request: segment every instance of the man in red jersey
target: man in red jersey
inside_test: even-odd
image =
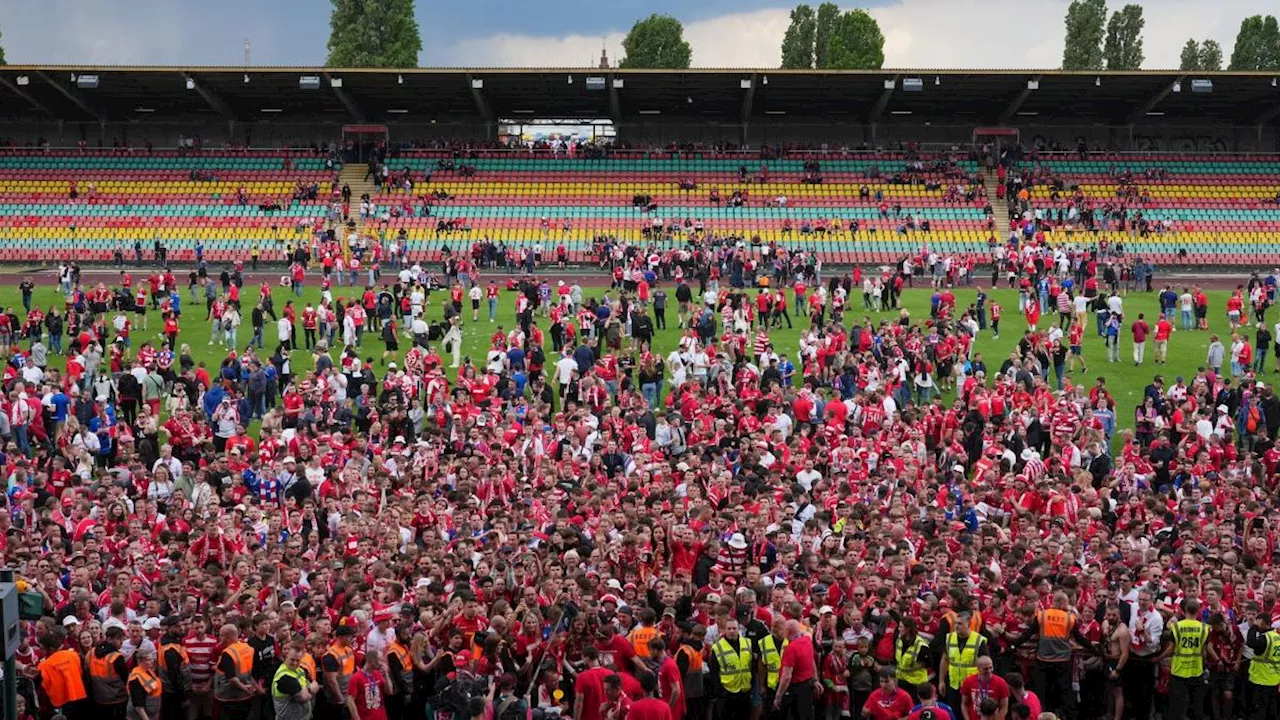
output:
[[[390,689],[388,681],[383,670],[384,658],[380,651],[367,652],[361,670],[353,674],[348,683],[346,701],[351,720],[388,720],[383,699],[386,692]]]
[[[644,675],[641,681],[645,697],[630,704],[629,712],[624,720],[673,720],[672,710],[670,704],[654,696],[658,686],[658,679],[652,675]]]

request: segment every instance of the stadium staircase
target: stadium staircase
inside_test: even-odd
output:
[[[352,218],[356,221],[357,231],[360,235],[373,234],[376,229],[376,220],[367,222],[361,218],[358,210],[361,198],[367,194],[376,204],[379,199],[379,195],[372,180],[366,180],[367,167],[360,163],[348,163],[343,166],[340,175],[341,184],[349,186],[351,191]],[[342,233],[342,245],[345,256],[349,258],[350,252],[347,241],[347,233]]]
[[[992,207],[996,227],[1001,228],[1007,226],[1009,219],[1009,208],[1006,199],[998,192],[999,182],[994,173],[987,173],[984,179],[987,198]]]

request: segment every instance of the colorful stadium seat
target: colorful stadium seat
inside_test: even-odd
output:
[[[306,153],[292,154],[286,151],[232,152],[206,151],[181,155],[174,152],[67,151],[7,150],[0,157],[0,261],[49,262],[71,257],[84,261],[108,261],[119,243],[129,255],[135,239],[149,248],[155,239],[164,239],[172,259],[191,262],[197,242],[204,242],[206,259],[217,262],[246,257],[255,240],[266,250],[304,233],[306,228],[325,217],[333,172],[324,168],[324,161]],[[295,201],[293,194],[299,183],[318,184],[322,193],[315,201]],[[246,195],[243,205],[237,195],[242,189]]]
[[[394,190],[376,196],[377,216],[389,216],[387,236],[405,231],[413,259],[434,259],[442,248],[488,238],[514,246],[539,243],[550,248],[564,243],[574,257],[583,257],[600,235],[638,242],[654,226],[677,231],[649,235],[664,243],[681,243],[685,226],[700,226],[712,233],[808,248],[835,262],[885,262],[926,245],[941,252],[984,253],[996,234],[983,208],[988,204],[975,162],[927,156],[908,161],[900,155],[799,155],[782,159],[685,153],[635,152],[597,158],[526,152],[481,151],[476,157],[457,158],[450,151],[406,150],[387,162],[393,173],[409,169],[416,182],[411,199]],[[164,239],[174,260],[190,261],[200,241],[211,263],[245,258],[255,241],[265,252],[306,235],[326,218],[335,175],[322,158],[305,151],[201,151],[197,153],[15,149],[0,154],[0,261],[51,262],[73,253],[78,259],[109,261],[116,246]],[[1218,156],[1151,155],[1138,160],[1054,158],[1034,160],[1099,203],[1115,196],[1126,173],[1144,201],[1147,218],[1170,223],[1171,231],[1144,237],[1112,228],[1097,234],[1158,262],[1264,264],[1280,263],[1280,160]],[[294,200],[298,183],[320,185],[317,200]],[[1048,187],[1037,186],[1032,196],[1037,207],[1051,207]],[[441,192],[426,217],[421,213],[421,197]],[[742,208],[729,204],[734,191],[747,193]],[[651,212],[634,204],[640,196],[657,205]],[[969,199],[948,190],[957,184],[973,192]],[[928,231],[912,228],[905,218],[928,222]],[[1057,232],[1055,241],[1076,236]],[[709,200],[714,188],[721,202]]]

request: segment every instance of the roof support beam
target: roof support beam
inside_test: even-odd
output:
[[[192,89],[214,110],[220,114],[223,118],[234,122],[237,118],[228,105],[214,92],[195,80],[188,72],[180,72],[179,74],[186,83],[190,84]]]
[[[494,116],[485,96],[481,88],[475,86],[475,79],[471,73],[467,73],[465,76],[466,81],[471,93],[478,112],[487,124],[494,124]]]
[[[999,118],[1000,125],[1007,125],[1021,108],[1033,91],[1031,88],[1032,84],[1038,84],[1041,80],[1043,76],[1036,76],[1028,80],[1027,86],[1014,98],[1002,113]]]
[[[747,124],[751,116],[756,88],[759,78],[757,74],[752,74],[749,79],[749,84],[744,93],[741,111],[741,122],[743,125]]]
[[[329,82],[335,96],[344,107],[355,122],[363,122],[363,117],[358,107],[350,97],[341,87],[337,87],[333,85],[333,78],[328,72],[324,72],[322,77],[325,81]]]
[[[79,94],[72,91],[53,79],[45,71],[36,71],[35,75],[39,77],[84,112],[100,122],[104,121],[103,115],[91,107],[87,103]]]
[[[896,75],[891,78],[892,82],[891,86],[886,86],[874,106],[868,118],[867,122],[869,125],[877,123],[883,115],[894,92],[901,80],[901,75]]]
[[[1178,76],[1176,80],[1165,87],[1150,98],[1131,114],[1129,118],[1129,124],[1135,124],[1141,120],[1172,93],[1175,86],[1179,86],[1186,80],[1186,76]]]
[[[4,87],[20,98],[32,105],[34,107],[47,115],[56,116],[50,109],[32,97],[19,86],[7,78],[0,77],[0,86]]]
[[[610,116],[611,121],[616,129],[622,122],[622,112],[620,98],[620,94],[615,83],[617,79],[615,75],[611,73],[605,78],[608,85]]]

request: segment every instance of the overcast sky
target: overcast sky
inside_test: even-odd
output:
[[[253,65],[319,65],[325,60],[330,6],[325,0],[43,0],[0,0],[0,31],[9,64],[241,65],[245,37],[251,38]],[[595,66],[603,43],[615,63],[623,34],[635,20],[655,11],[672,13],[684,21],[695,67],[777,67],[790,7],[766,0],[704,0],[695,4],[666,0],[565,0],[552,4],[486,0],[452,2],[417,0],[417,13],[423,36],[422,66]],[[886,37],[886,68],[1051,68],[1060,65],[1066,0],[878,0],[867,7],[880,23]],[[1228,59],[1241,18],[1276,11],[1275,3],[1261,0],[1147,0],[1144,69],[1177,68],[1181,47],[1189,37],[1217,39]]]

